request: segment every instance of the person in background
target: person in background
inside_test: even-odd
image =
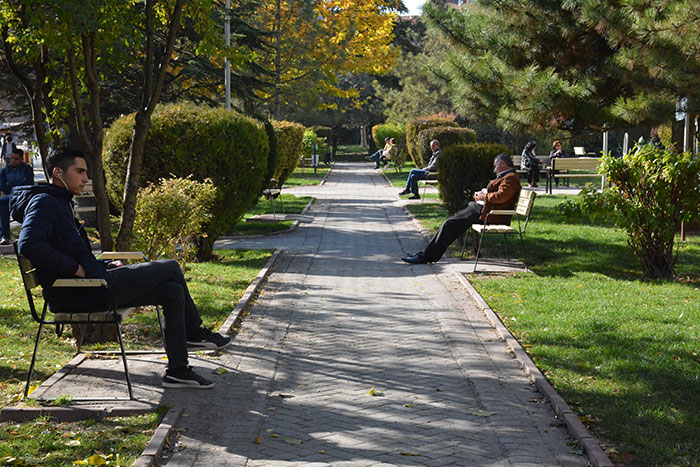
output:
[[[380,163],[381,161],[385,168],[391,160],[398,154],[398,146],[396,145],[395,138],[389,138],[389,148],[384,150],[382,155],[380,158]]]
[[[483,223],[488,213],[494,210],[509,210],[514,208],[521,190],[520,179],[514,169],[511,157],[503,153],[495,157],[493,164],[495,173],[497,178],[488,183],[487,187],[478,192],[474,193],[473,199],[466,208],[449,217],[432,238],[424,251],[400,259],[405,262],[411,264],[422,264],[436,262],[441,258],[451,243],[470,228],[474,223]],[[511,216],[495,215],[489,218],[489,223],[509,225]]]
[[[2,152],[2,159],[4,164],[8,166],[10,165],[10,157],[13,152],[17,147],[13,141],[12,135],[8,134],[4,138],[2,149],[1,154]]]
[[[552,144],[552,149],[549,156],[549,163],[551,167],[551,160],[555,158],[562,157],[567,157],[566,152],[562,149],[562,145],[560,140],[555,140]],[[555,182],[556,186],[559,186],[559,179],[555,177]],[[553,173],[559,173],[558,169],[557,171],[553,171]]]
[[[390,137],[386,137],[385,140],[385,144],[384,148],[379,150],[369,157],[368,160],[375,162],[375,169],[381,168],[380,167],[380,162],[381,158],[384,154],[384,152],[388,150],[390,147]]]
[[[418,181],[427,179],[430,173],[436,173],[438,169],[438,161],[441,153],[439,141],[437,140],[431,140],[430,147],[433,152],[427,165],[422,169],[411,169],[407,178],[405,189],[399,193],[400,196],[412,193],[412,195],[408,199],[412,200],[420,198],[418,191]]]
[[[525,146],[521,155],[521,170],[527,170],[528,187],[537,187],[539,179],[539,170],[540,172],[539,161],[535,155],[536,141],[529,141]]]
[[[33,185],[34,181],[33,168],[23,161],[23,149],[15,148],[10,157],[8,165],[0,171],[0,191],[5,194],[0,200],[0,245],[7,245],[11,242],[10,225],[9,202],[11,190],[15,187],[26,185]]]

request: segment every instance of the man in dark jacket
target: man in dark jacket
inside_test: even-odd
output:
[[[51,183],[18,188],[12,191],[10,208],[13,218],[22,224],[18,245],[19,252],[35,264],[45,298],[53,312],[65,310],[87,311],[104,308],[104,297],[98,295],[99,291],[81,291],[79,295],[69,290],[51,288],[57,278],[101,278],[108,282],[117,307],[161,305],[165,316],[165,341],[169,366],[163,379],[163,387],[211,388],[215,384],[199,375],[188,366],[188,348],[198,350],[223,348],[230,343],[230,338],[201,327],[202,321],[191,297],[179,264],[170,260],[124,265],[119,262],[103,262],[95,258],[84,230],[74,216],[72,197],[82,191],[88,181],[86,160],[81,152],[65,148],[53,150],[45,162]]]
[[[9,165],[0,170],[0,190],[4,195],[0,200],[0,245],[5,245],[9,244],[11,239],[10,228],[9,199],[12,188],[24,185],[31,185],[34,183],[33,168],[27,164],[23,162],[23,151],[20,149],[15,149],[10,156]]]
[[[418,191],[418,181],[427,179],[430,173],[435,173],[438,169],[438,160],[441,152],[438,140],[434,140],[429,144],[432,151],[431,158],[426,166],[421,169],[412,169],[408,175],[405,188],[399,195],[405,195],[411,193],[413,195],[407,199],[420,199]]]
[[[520,179],[513,167],[511,157],[503,153],[497,156],[494,161],[494,171],[497,175],[496,179],[492,180],[485,189],[474,194],[474,201],[470,202],[468,206],[447,219],[429,243],[424,251],[401,259],[406,262],[412,264],[421,264],[438,261],[452,242],[470,228],[475,223],[483,222],[487,214],[493,210],[513,210],[521,189]],[[510,216],[494,216],[489,217],[489,223],[502,224],[510,224]]]

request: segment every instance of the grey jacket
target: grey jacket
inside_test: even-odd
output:
[[[441,151],[441,149],[439,149],[433,152],[429,162],[428,163],[424,168],[424,170],[426,170],[430,172],[437,172],[438,168],[438,161]]]

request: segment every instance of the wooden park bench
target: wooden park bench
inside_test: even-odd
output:
[[[45,299],[41,313],[37,311],[34,301],[33,290],[40,285],[36,269],[30,260],[21,255],[15,241],[14,250],[19,266],[28,303],[33,319],[39,324],[34,345],[33,353],[24,391],[24,399],[28,397],[39,345],[44,325],[56,326],[56,334],[60,337],[66,325],[111,324],[116,327],[121,356],[123,363],[129,398],[73,398],[72,400],[79,401],[134,400],[133,393],[122,336],[121,322],[132,312],[134,308],[116,308],[107,282],[103,279],[83,279],[79,278],[57,279],[51,287],[58,288],[67,288],[72,290],[74,294],[78,295],[85,290],[102,290],[108,304],[105,308],[87,312],[80,310],[62,310],[49,314],[48,303]],[[100,258],[111,260],[133,260],[142,261],[146,259],[142,252],[104,252]],[[77,341],[77,350],[76,355],[81,353],[84,327]],[[160,310],[157,306],[156,308],[164,344],[165,342]]]
[[[556,158],[552,159],[550,167],[547,174],[546,192],[552,194],[552,189],[553,181],[560,179],[581,178],[600,177],[602,186],[605,182],[604,175],[598,172],[601,161],[601,158],[591,157],[579,157],[577,158]]]
[[[488,213],[483,224],[472,224],[472,230],[479,235],[479,239],[474,268],[474,273],[476,270],[481,250],[483,239],[486,234],[498,234],[503,235],[507,259],[510,260],[507,238],[507,235],[519,234],[525,270],[527,270],[526,260],[524,247],[523,236],[527,227],[534,202],[536,196],[536,192],[532,190],[521,189],[515,209],[511,210],[493,210]],[[496,224],[489,224],[489,217],[492,215],[500,215],[515,216],[517,219],[518,227],[517,229],[510,225]],[[464,240],[461,255],[462,259],[463,258],[466,241]]]

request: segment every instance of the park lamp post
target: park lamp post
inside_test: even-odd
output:
[[[225,65],[225,106],[226,110],[231,110],[231,96],[230,67],[230,63],[228,57],[228,50],[230,46],[230,0],[226,0],[225,5],[226,12],[225,17],[225,44],[226,48]]]

